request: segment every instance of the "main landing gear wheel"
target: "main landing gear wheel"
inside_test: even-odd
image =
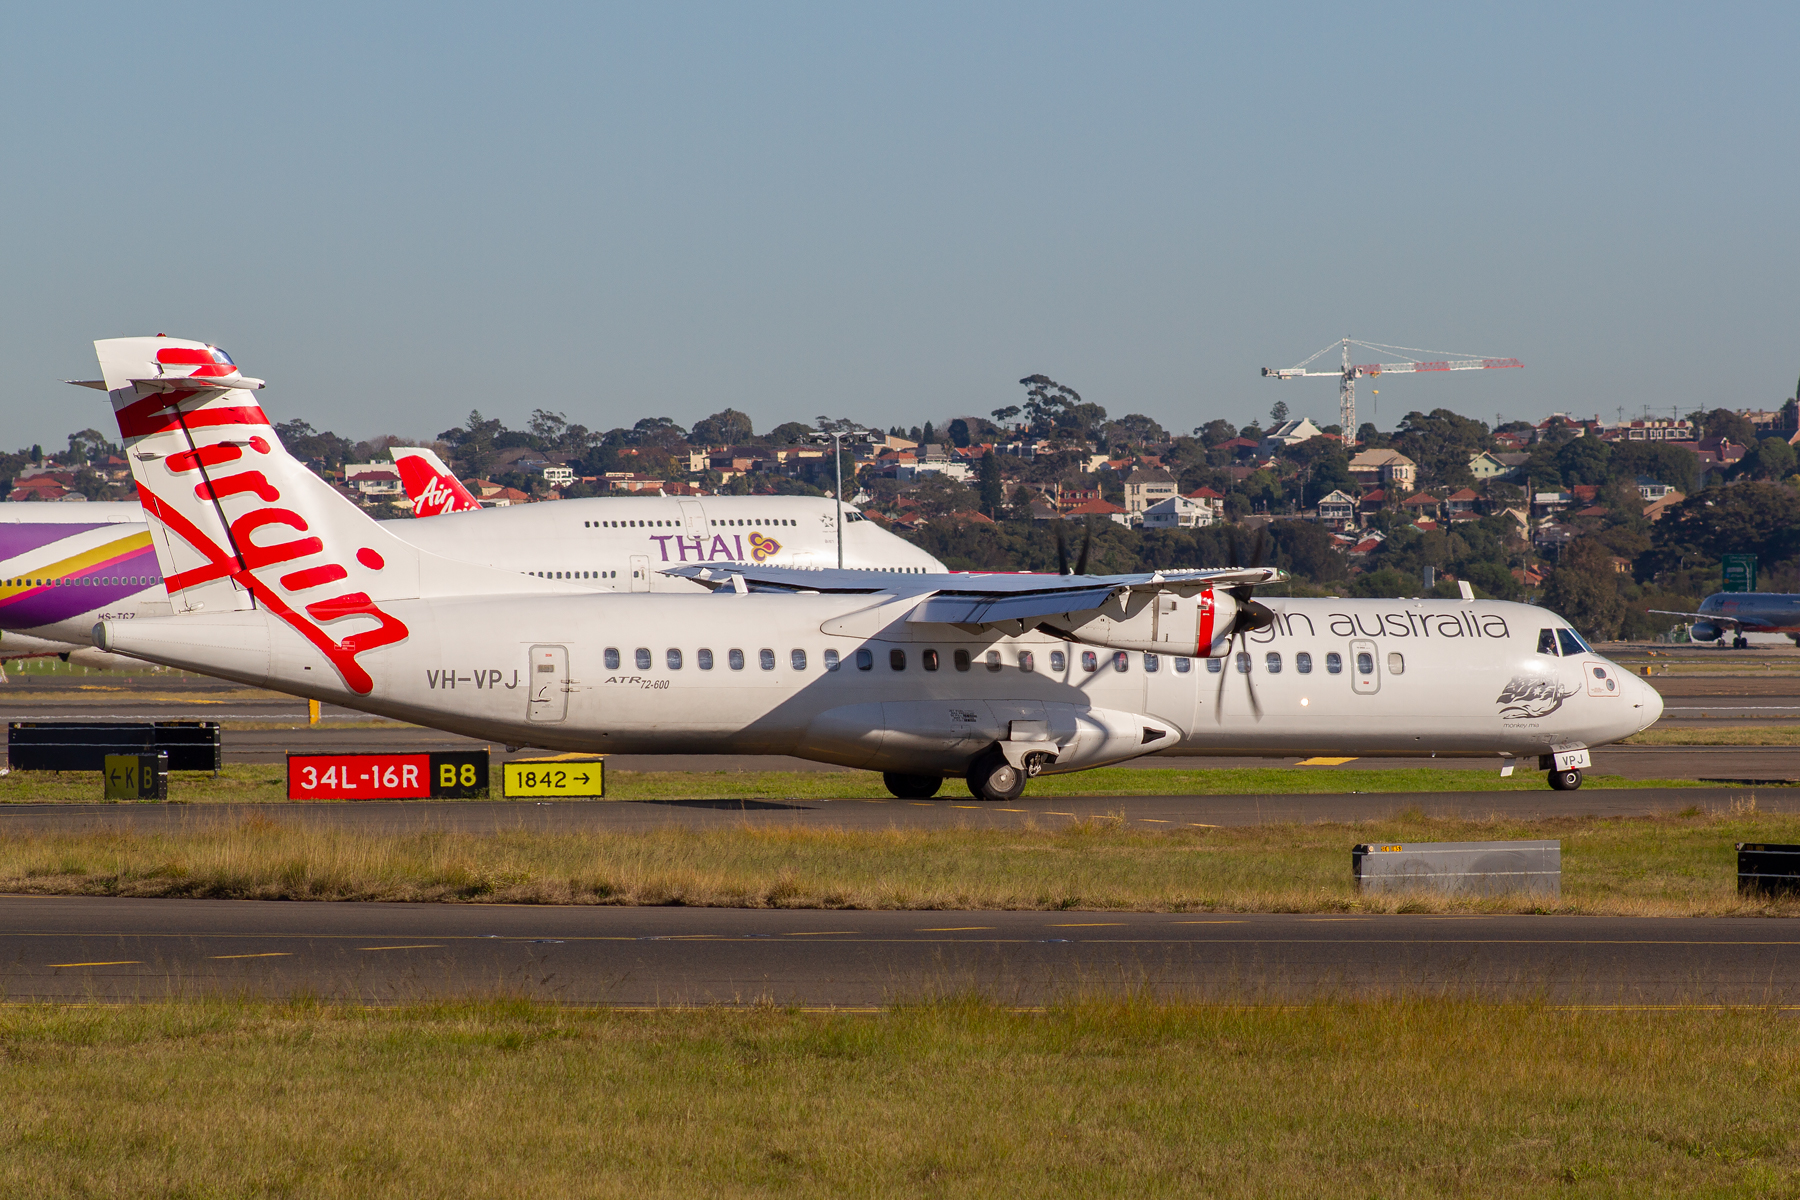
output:
[[[1738,636],[1733,638],[1732,645],[1732,649],[1747,649],[1749,645],[1747,637],[1742,636]]]
[[[943,781],[940,776],[902,774],[889,772],[883,775],[884,782],[891,794],[900,799],[923,800],[933,798],[940,789]]]
[[[1583,772],[1578,769],[1566,769],[1549,772],[1548,778],[1551,788],[1560,791],[1574,791],[1580,788],[1583,778]]]
[[[978,757],[968,769],[967,784],[972,796],[978,800],[1009,801],[1017,799],[1025,790],[1027,774],[1011,765],[997,748]]]

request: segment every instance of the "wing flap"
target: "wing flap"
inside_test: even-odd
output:
[[[1098,608],[1119,590],[1113,585],[1086,589],[1017,594],[999,597],[975,597],[940,594],[925,600],[907,617],[907,623],[985,624],[1001,621],[1034,619],[1057,614],[1079,612]]]

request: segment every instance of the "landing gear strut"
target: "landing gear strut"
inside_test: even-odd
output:
[[[1549,784],[1552,789],[1560,791],[1574,791],[1580,788],[1583,778],[1583,772],[1578,769],[1551,770],[1548,775]]]
[[[967,784],[972,796],[978,800],[1009,801],[1017,799],[1025,789],[1028,774],[1009,763],[997,746],[980,756],[968,767]]]
[[[891,794],[900,799],[917,800],[930,799],[938,793],[943,781],[940,776],[902,774],[889,772],[883,775],[884,782]]]

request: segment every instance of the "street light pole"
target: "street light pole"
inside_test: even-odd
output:
[[[835,490],[836,518],[837,566],[840,570],[844,567],[843,536],[842,470],[841,449],[841,431],[833,431],[834,464],[836,469],[836,486]]]

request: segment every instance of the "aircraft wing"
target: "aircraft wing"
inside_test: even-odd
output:
[[[1712,624],[1754,629],[1769,626],[1770,622],[1754,619],[1747,619],[1716,613],[1689,612],[1666,610],[1646,610],[1649,614],[1678,616],[1693,621],[1704,621]]]
[[[1037,611],[1064,612],[1093,606],[1120,592],[1172,592],[1191,596],[1209,588],[1268,585],[1289,579],[1287,572],[1272,567],[1177,570],[1102,576],[1089,575],[950,573],[895,573],[831,568],[817,569],[716,562],[666,568],[662,573],[690,579],[714,590],[740,588],[734,580],[741,578],[744,590],[768,592],[911,595],[945,602],[944,612],[952,611],[950,604],[978,605],[1030,598],[1050,600],[1061,606]],[[921,619],[936,621],[954,620],[943,615]],[[992,619],[1019,619],[1011,615]]]

